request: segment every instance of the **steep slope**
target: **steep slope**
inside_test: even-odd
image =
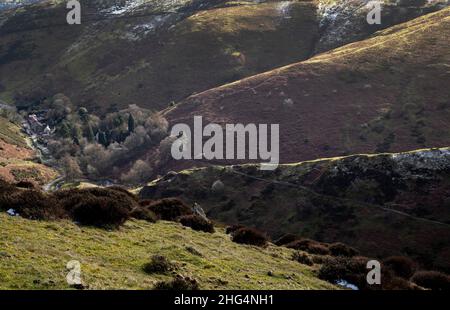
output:
[[[232,123],[280,124],[280,156],[283,163],[356,153],[366,153],[390,151],[403,151],[420,148],[446,146],[450,142],[449,113],[450,92],[446,89],[450,82],[450,52],[448,48],[450,41],[450,10],[448,8],[377,33],[372,38],[345,46],[312,58],[306,61],[281,68],[192,96],[166,112],[165,117],[172,123],[192,123],[194,115],[202,115],[205,119],[204,123],[213,122],[220,124]],[[171,167],[176,168],[191,166],[195,164],[178,162]]]
[[[345,44],[361,40],[366,38],[374,32],[412,19],[435,11],[448,5],[450,1],[444,0],[392,0],[376,1],[381,4],[380,20],[380,24],[369,24],[367,21],[367,14],[374,8],[371,4],[371,1],[363,0],[320,0],[318,3],[318,16],[320,28],[320,40],[317,42],[315,52],[317,53],[327,51]]]
[[[260,171],[256,165],[231,166],[227,167],[214,166],[183,171],[177,174],[171,173],[143,188],[140,193],[141,198],[155,199],[161,197],[178,196],[190,203],[197,202],[204,208],[209,217],[228,223],[237,223],[254,226],[267,231],[275,238],[287,232],[325,242],[344,242],[361,250],[363,254],[376,256],[405,255],[413,257],[424,266],[450,271],[450,149],[445,149],[423,150],[408,153],[371,155],[357,155],[340,158],[324,159],[281,166],[275,171]],[[214,185],[219,180],[223,186]]]
[[[0,178],[9,182],[32,181],[42,185],[48,182],[58,174],[51,168],[39,163],[36,159],[36,153],[28,146],[25,135],[21,133],[20,128],[3,117],[0,117]]]
[[[0,10],[4,10],[13,8],[26,5],[35,3],[36,2],[43,1],[41,0],[2,0],[4,1],[0,2]]]
[[[363,22],[368,11],[365,0],[313,1],[276,1],[178,0],[174,1],[152,0],[141,0],[87,1],[82,4],[82,25],[68,26],[65,20],[67,12],[64,1],[43,1],[37,4],[3,12],[0,16],[0,98],[22,106],[40,102],[42,98],[65,92],[77,106],[84,106],[101,114],[108,109],[114,110],[132,103],[148,108],[161,109],[173,101],[179,101],[192,94],[281,66],[307,59],[315,52],[327,50],[349,42],[364,38],[375,31],[440,8],[438,4],[412,3],[402,7],[387,0],[383,10],[384,19],[381,25],[369,26]],[[360,9],[349,11],[348,7]]]
[[[0,289],[66,289],[70,288],[66,281],[66,264],[72,260],[78,260],[81,265],[81,277],[85,286],[90,289],[151,289],[156,282],[171,279],[170,275],[146,274],[142,269],[143,265],[149,262],[151,255],[163,255],[172,261],[177,265],[177,273],[195,278],[199,283],[201,289],[333,289],[337,287],[315,278],[314,271],[317,267],[308,267],[290,259],[294,251],[272,245],[264,249],[232,243],[222,230],[213,234],[197,232],[175,223],[163,222],[152,224],[141,221],[130,221],[119,231],[107,231],[100,229],[80,227],[66,221],[54,222],[32,221],[0,213]],[[273,271],[273,276],[268,276],[268,271]]]
[[[224,4],[228,1],[179,0],[174,2],[156,1],[123,1],[109,7],[95,5],[83,6],[84,19],[81,25],[71,26],[65,24],[66,9],[64,5],[43,4],[29,7],[8,14],[0,30],[1,50],[0,54],[2,98],[12,100],[15,95],[18,104],[28,105],[46,96],[61,92],[66,93],[76,104],[103,110],[126,106],[133,102],[141,106],[158,109],[164,108],[172,101],[178,101],[195,92],[201,91],[273,68],[307,58],[313,50],[318,31],[314,3],[280,2],[260,3],[246,2]]]

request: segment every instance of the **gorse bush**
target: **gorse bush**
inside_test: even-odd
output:
[[[388,274],[383,274],[382,277],[381,288],[384,290],[416,290],[420,289],[417,285],[411,282],[406,279]]]
[[[434,271],[418,271],[412,276],[411,280],[418,285],[422,286],[422,287],[434,290],[450,290],[450,277],[447,275],[440,272]]]
[[[297,240],[303,239],[302,238],[294,234],[288,233],[289,234],[285,234],[275,241],[274,244],[279,245],[277,246],[282,246],[288,244]]]
[[[11,208],[20,215],[25,218],[41,220],[52,220],[66,218],[70,218],[82,225],[94,226],[104,228],[117,228],[131,217],[144,220],[151,222],[156,222],[158,218],[150,209],[143,207],[139,205],[137,196],[123,188],[114,186],[115,187],[102,188],[98,187],[82,189],[59,190],[54,193],[46,193],[40,190],[20,188],[0,180],[0,208],[5,211]],[[184,213],[179,210],[190,211],[190,207],[184,206],[184,208],[176,208],[175,213],[180,214]],[[22,184],[23,187],[28,184]]]
[[[322,261],[322,265],[318,273],[318,277],[331,283],[335,283],[339,280],[344,280],[355,285],[360,289],[365,290],[405,290],[418,289],[418,287],[406,279],[397,276],[389,269],[382,268],[381,280],[381,284],[368,284],[366,279],[368,271],[367,267],[367,263],[370,259],[366,257],[357,256],[355,257],[346,257],[341,256],[337,257],[328,257]]]
[[[154,201],[147,206],[147,208],[156,214],[160,219],[170,221],[176,221],[178,217],[186,215],[190,215],[193,213],[191,208],[184,203],[184,202],[179,199],[175,198],[165,198],[160,200]]]
[[[57,199],[53,195],[44,193],[40,191],[27,189],[29,190],[18,190],[5,192],[0,199],[1,208],[5,210],[12,209],[16,211],[21,216],[25,218],[37,220],[53,220],[68,217],[65,211],[59,207]]]
[[[306,254],[301,252],[295,252],[293,255],[293,260],[294,260],[300,263],[305,265],[312,266],[314,263],[312,259]]]
[[[140,200],[139,203],[140,206],[143,207],[147,207],[154,202],[154,200],[146,199],[142,200]]]
[[[151,261],[143,266],[143,269],[146,273],[151,274],[153,273],[164,274],[170,271],[175,269],[175,265],[170,262],[167,258],[161,255],[155,255],[151,257]]]
[[[324,255],[328,255],[329,253],[327,246],[319,243],[315,244],[313,244],[308,247],[305,251],[311,254]]]
[[[194,279],[189,277],[184,277],[180,275],[178,275],[170,281],[166,282],[159,282],[155,285],[154,289],[157,290],[172,290],[176,291],[191,290],[198,290],[199,286],[198,281]]]
[[[137,202],[139,202],[139,198],[137,196],[126,189],[120,186],[115,185],[115,186],[108,187],[105,189],[110,190],[112,190],[121,193],[125,194],[127,196]]]
[[[114,188],[104,188],[97,187],[93,188],[79,189],[61,190],[56,192],[55,195],[59,200],[64,209],[70,212],[76,205],[85,200],[92,198],[100,198],[100,197],[112,200],[122,205],[122,206],[130,211],[135,208],[139,206],[136,197],[132,194],[122,189]]]
[[[340,242],[336,243],[330,244],[328,248],[331,255],[336,256],[352,257],[358,255],[359,251],[354,248]]]
[[[225,234],[231,234],[236,231],[242,228],[246,228],[245,227],[244,225],[236,224],[234,225],[232,225],[227,227],[225,232],[227,233]]]
[[[116,228],[123,224],[130,216],[130,210],[119,202],[107,197],[89,197],[75,205],[72,211],[73,220],[79,222],[80,224],[105,228]]]
[[[135,196],[123,189],[119,188],[101,188],[74,189],[57,191],[54,195],[59,199],[60,208],[66,211],[72,219],[83,225],[95,226],[105,228],[116,228],[124,223],[131,215],[131,211],[139,206]]]
[[[130,217],[141,220],[145,220],[145,221],[153,223],[157,222],[158,218],[155,213],[146,208],[138,206],[133,209],[132,209],[130,213]]]
[[[331,283],[335,283],[339,280],[345,280],[351,283],[356,285],[360,289],[365,287],[367,283],[366,278],[367,271],[366,264],[369,259],[361,258],[349,258],[338,257],[325,260],[318,272],[318,277]]]
[[[330,254],[330,252],[327,246],[326,245],[313,240],[307,239],[300,239],[287,244],[286,247],[307,252],[311,254],[326,255]]]
[[[194,230],[199,231],[207,232],[210,233],[214,233],[214,228],[213,224],[209,221],[198,215],[187,215],[179,217],[179,221],[183,226],[190,227]]]
[[[18,190],[17,188],[9,183],[4,181],[1,178],[0,180],[0,210],[7,210],[8,208],[8,206],[6,205],[9,196]]]
[[[383,262],[383,267],[388,268],[397,276],[406,279],[408,279],[414,274],[416,267],[415,263],[410,259],[406,257],[402,256],[394,256],[386,258]]]
[[[244,244],[253,245],[263,247],[267,245],[268,239],[266,235],[262,232],[256,229],[252,228],[244,227],[246,228],[241,228],[237,230],[232,233],[232,241],[237,243]]]

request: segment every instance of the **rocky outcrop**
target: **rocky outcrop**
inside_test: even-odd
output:
[[[367,21],[367,14],[374,8],[371,4],[372,0],[340,0],[336,1],[324,0],[320,0],[318,6],[318,14],[321,35],[316,47],[315,53],[324,52],[340,46],[366,38],[370,35],[377,31],[412,19],[422,15],[436,11],[448,5],[450,1],[444,0],[407,0],[403,1],[391,0],[378,1],[381,5],[381,24],[369,25]]]

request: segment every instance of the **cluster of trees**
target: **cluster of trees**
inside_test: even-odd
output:
[[[60,166],[65,170],[67,179],[75,179],[84,175],[91,178],[103,178],[107,176],[120,174],[118,167],[130,167],[127,172],[121,174],[122,181],[128,183],[139,183],[147,180],[151,176],[156,165],[161,165],[161,158],[168,158],[167,153],[165,156],[158,154],[150,161],[137,159],[145,155],[148,150],[156,146],[165,153],[170,152],[170,140],[168,136],[168,122],[160,115],[132,104],[126,109],[108,114],[101,118],[89,113],[87,109],[83,107],[75,109],[69,98],[61,94],[57,94],[48,103],[48,109],[46,117],[49,125],[56,128],[55,134],[48,142],[48,147],[55,158],[59,160]]]

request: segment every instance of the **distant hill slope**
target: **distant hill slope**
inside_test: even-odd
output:
[[[446,146],[450,140],[450,95],[448,88],[450,79],[450,7],[377,33],[370,39],[350,44],[302,62],[271,71],[192,96],[166,112],[165,116],[172,123],[192,123],[194,115],[203,115],[204,123],[211,122],[221,124],[232,123],[280,124],[280,156],[283,163],[358,153],[373,153],[389,151],[405,151],[419,148]],[[196,164],[176,162],[173,169]]]
[[[176,223],[160,222],[153,224],[141,221],[130,221],[119,231],[109,231],[93,228],[80,227],[65,221],[54,222],[32,221],[0,213],[0,289],[66,289],[70,288],[66,281],[67,270],[66,266],[69,261],[76,260],[81,263],[81,279],[88,289],[152,289],[156,282],[171,279],[171,275],[146,274],[142,269],[144,264],[148,263],[152,255],[163,255],[177,265],[177,273],[195,278],[199,283],[201,289],[336,289],[336,287],[315,277],[314,271],[317,267],[309,267],[292,260],[293,250],[271,245],[264,249],[232,243],[222,229],[213,234],[197,232]],[[267,275],[270,270],[274,275]]]
[[[140,193],[141,199],[178,196],[190,203],[197,202],[204,208],[208,216],[225,223],[237,223],[253,226],[269,232],[275,238],[287,232],[325,242],[340,241],[359,248],[363,254],[376,256],[403,255],[411,256],[428,268],[437,268],[449,272],[450,265],[450,150],[446,148],[397,154],[357,155],[340,158],[324,159],[281,166],[275,171],[261,171],[254,165],[232,166],[228,167],[214,166],[183,171],[177,174],[171,173],[143,188]],[[217,181],[223,182],[223,189],[212,185]]]
[[[19,7],[25,5],[31,4],[44,0],[2,0],[2,2],[0,2],[0,10],[4,10]]]
[[[194,93],[199,92],[285,65],[307,59],[317,51],[323,51],[366,37],[375,31],[440,8],[437,4],[412,3],[401,7],[388,1],[383,11],[384,17],[382,25],[369,26],[363,23],[367,11],[364,0],[349,1],[252,1],[200,0],[152,1],[148,0],[86,1],[82,7],[82,25],[67,26],[65,1],[42,1],[41,3],[3,12],[0,17],[0,97],[12,102],[14,98],[18,105],[30,105],[56,93],[66,93],[78,106],[85,106],[102,114],[106,109],[114,110],[132,103],[148,108],[161,109],[173,101],[179,101]],[[359,7],[356,11],[349,12],[349,7]]]
[[[158,109],[165,108],[172,101],[178,101],[194,93],[299,60],[306,59],[312,52],[318,31],[314,4],[298,2],[280,2],[260,3],[246,2],[225,4],[224,0],[207,1],[199,0],[190,1],[180,0],[168,3],[163,1],[123,1],[111,6],[83,5],[83,23],[78,26],[70,26],[65,23],[66,10],[64,5],[35,5],[8,15],[0,29],[0,67],[3,98],[12,100],[15,94],[21,94],[18,104],[30,104],[49,94],[63,92],[79,105],[87,106],[91,110],[114,110],[132,103],[145,107]]]
[[[53,169],[39,163],[34,160],[36,155],[34,151],[28,146],[25,136],[21,133],[20,128],[3,117],[0,117],[0,178],[10,182],[17,182],[27,180],[35,182],[42,185],[48,182],[58,174]]]

